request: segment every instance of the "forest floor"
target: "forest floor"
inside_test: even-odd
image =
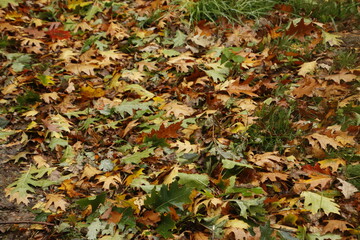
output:
[[[192,18],[193,9],[184,7],[177,1],[28,1],[6,0],[0,7],[0,239],[259,239],[360,239],[360,151],[359,144],[360,122],[360,36],[358,12],[354,16],[336,21],[322,22],[311,16],[300,17],[290,5],[279,4],[272,7],[266,15],[255,18],[239,18],[237,23],[220,16],[216,21]]]

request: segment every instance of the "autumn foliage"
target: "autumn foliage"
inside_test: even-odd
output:
[[[188,10],[177,1],[160,0],[112,1],[87,1],[79,0],[57,1],[29,1],[7,0],[0,3],[0,73],[0,121],[1,165],[15,169],[16,178],[2,186],[2,194],[8,201],[28,207],[34,216],[21,221],[36,221],[28,225],[11,224],[24,232],[36,230],[33,239],[210,239],[356,239],[360,235],[359,150],[360,113],[359,106],[359,68],[336,65],[336,50],[345,47],[340,33],[334,33],[333,25],[293,16],[289,5],[276,5],[266,18],[254,19],[239,18],[240,22],[231,22],[223,18],[190,22]],[[0,225],[0,232],[7,233],[13,230]],[[7,219],[0,217],[0,224],[6,224]]]

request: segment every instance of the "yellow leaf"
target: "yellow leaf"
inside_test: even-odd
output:
[[[331,167],[333,173],[337,171],[340,165],[344,166],[346,165],[346,161],[342,159],[338,158],[334,158],[336,159],[327,159],[319,161],[320,166],[322,169],[326,169],[327,167]]]
[[[309,73],[314,72],[316,67],[317,63],[316,61],[311,61],[313,62],[307,62],[302,64],[298,72],[298,75],[303,76],[304,76]]]
[[[94,176],[102,173],[103,172],[99,170],[94,167],[90,166],[92,165],[87,164],[84,168],[81,178],[81,179],[85,178],[89,179]]]
[[[174,178],[178,176],[178,172],[179,168],[178,166],[174,166],[170,173],[164,178],[163,184],[171,184],[173,182]]]
[[[35,155],[34,157],[33,155],[33,159],[36,164],[38,168],[41,168],[42,166],[49,167],[49,165],[46,161],[46,160],[43,156],[39,155]]]
[[[133,180],[137,178],[141,175],[143,174],[143,172],[144,168],[142,168],[140,169],[133,174],[128,176],[125,181],[126,186],[129,186],[132,182]]]
[[[76,9],[76,7],[83,7],[89,5],[93,3],[93,1],[88,1],[84,2],[83,0],[68,0],[68,9]]]
[[[82,86],[80,90],[81,95],[87,98],[96,98],[103,97],[105,95],[105,91],[101,88],[93,88],[89,86]]]
[[[122,182],[119,176],[114,175],[110,176],[106,176],[102,175],[103,176],[99,176],[96,178],[98,181],[103,183],[103,189],[108,190],[109,190],[111,185],[114,185],[117,189],[118,187],[118,185],[122,183]]]

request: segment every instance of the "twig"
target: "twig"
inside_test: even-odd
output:
[[[39,224],[53,226],[56,225],[51,223],[46,222],[36,221],[0,221],[0,225],[7,224]]]

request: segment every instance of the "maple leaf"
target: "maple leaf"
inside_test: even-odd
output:
[[[65,211],[68,204],[64,199],[64,195],[60,194],[47,194],[46,197],[47,203],[46,201],[45,208],[48,209],[53,205],[56,211],[59,207],[62,211]]]
[[[306,77],[298,82],[298,83],[300,86],[294,89],[292,92],[295,98],[300,98],[304,96],[312,97],[313,95],[313,93],[317,86],[319,86],[319,85],[315,79],[311,77],[307,76]]]
[[[102,176],[97,176],[96,178],[98,181],[103,183],[103,189],[108,190],[109,190],[111,185],[114,185],[117,189],[120,183],[121,185],[122,181],[119,176],[115,175],[100,175]]]
[[[127,29],[120,24],[121,23],[111,22],[107,30],[106,35],[110,35],[111,37],[112,42],[115,37],[117,40],[121,40],[125,38],[128,38],[129,36],[127,32]]]
[[[316,193],[311,192],[307,191],[303,191],[300,196],[305,198],[304,207],[312,213],[315,214],[321,209],[325,212],[326,216],[332,213],[340,214],[339,209],[339,205],[335,203],[333,199],[325,197]]]
[[[169,185],[163,185],[158,193],[155,188],[152,190],[151,195],[146,198],[144,202],[147,205],[152,207],[156,211],[161,213],[168,212],[170,206],[175,206],[183,210],[183,205],[192,201],[189,198],[190,194],[192,190],[186,187],[180,187],[177,181],[175,181]]]

